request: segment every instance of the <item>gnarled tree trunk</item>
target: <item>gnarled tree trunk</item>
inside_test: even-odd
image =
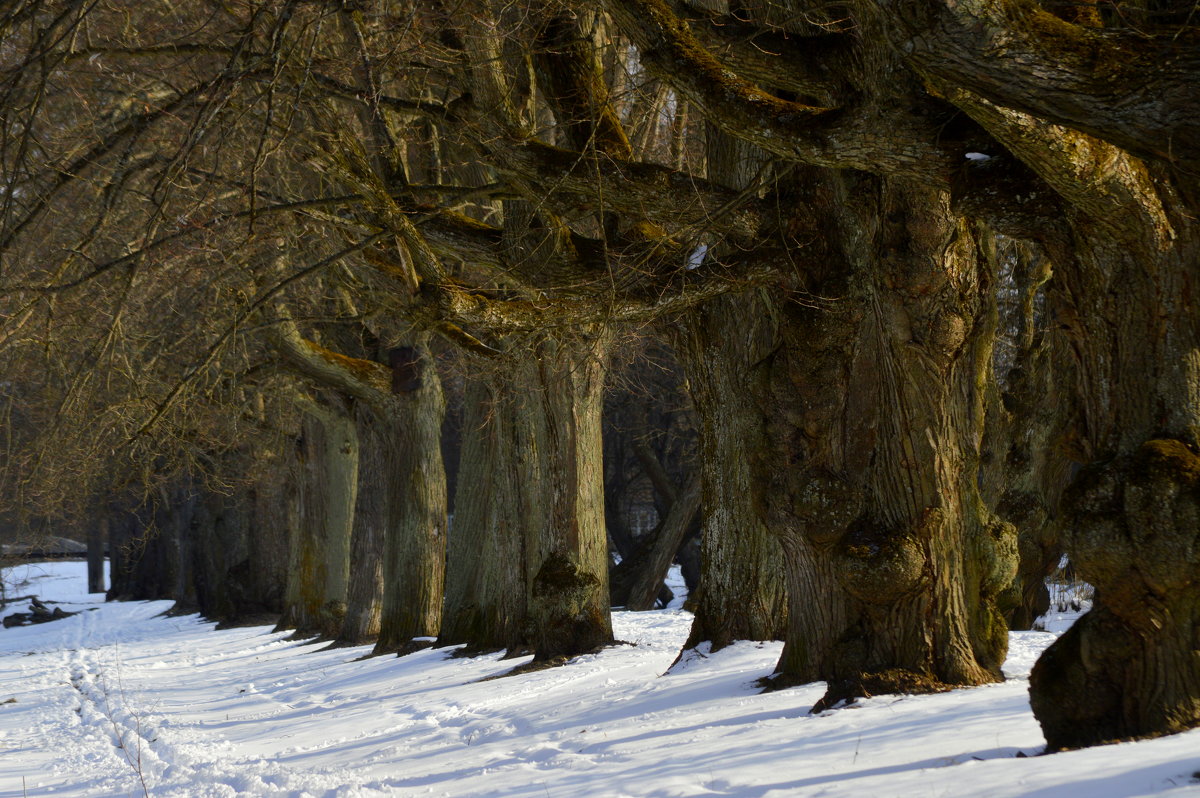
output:
[[[777,346],[761,364],[758,394],[764,439],[756,480],[769,526],[783,543],[791,605],[787,643],[779,668],[783,683],[826,680],[830,688],[818,708],[861,695],[932,690],[999,680],[1008,637],[994,599],[1010,582],[1016,566],[1015,530],[986,511],[978,492],[979,444],[983,426],[982,378],[988,373],[993,331],[986,301],[990,275],[977,258],[973,229],[950,211],[948,197],[901,180],[828,172],[812,176],[801,193],[811,207],[838,209],[824,222],[826,257],[812,263],[804,285],[814,300],[777,307],[781,321]]]
[[[1031,703],[1051,750],[1174,732],[1200,725],[1200,493],[1200,315],[1193,301],[1200,291],[1196,265],[1200,260],[1200,225],[1160,183],[1142,196],[1141,212],[1122,217],[1131,226],[1117,229],[1110,220],[1074,215],[1075,255],[1064,270],[1069,292],[1060,297],[1059,316],[1067,321],[1081,376],[1085,441],[1091,463],[1073,481],[1065,500],[1064,545],[1080,577],[1096,587],[1094,607],[1044,653],[1031,674]],[[1129,168],[1133,179],[1145,171],[1136,162]]]

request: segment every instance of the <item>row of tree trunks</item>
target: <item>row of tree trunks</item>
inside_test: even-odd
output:
[[[113,507],[105,517],[110,555],[110,599],[133,600],[174,599],[173,613],[196,612],[223,623],[261,622],[278,616],[282,609],[285,578],[286,529],[278,519],[283,506],[279,498],[279,487],[266,482],[235,486],[218,490],[187,477],[134,510]]]

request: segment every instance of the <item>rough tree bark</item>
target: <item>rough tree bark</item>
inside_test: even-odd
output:
[[[1123,235],[1106,220],[1073,213],[1077,245],[1066,274],[1070,290],[1060,314],[1067,319],[1081,377],[1083,428],[1088,464],[1074,480],[1065,499],[1064,546],[1079,576],[1097,588],[1093,609],[1046,651],[1031,674],[1031,702],[1052,750],[1180,731],[1200,724],[1200,579],[1200,456],[1200,315],[1195,306],[1200,230],[1193,217],[1159,181],[1155,192],[1163,204],[1144,203],[1144,214],[1127,213],[1124,218],[1135,223],[1155,215],[1163,225],[1141,225]],[[1126,162],[1132,176],[1144,171],[1139,163]]]
[[[384,590],[382,620],[376,653],[405,650],[415,638],[431,638],[439,635],[442,619],[447,537],[447,488],[441,448],[441,429],[445,406],[441,385],[425,336],[419,336],[407,346],[392,350],[393,402],[382,419],[383,461],[377,466],[385,472],[387,490],[385,507],[387,523],[384,544]]]
[[[278,629],[293,629],[298,636],[336,637],[345,615],[349,568],[349,550],[357,488],[358,444],[355,426],[343,399],[332,395],[327,403],[306,402],[302,436],[297,445],[296,501],[294,521],[291,528],[289,576],[283,616],[278,623]]]
[[[825,617],[814,611],[795,617],[780,670],[791,678],[823,678],[830,684],[825,704],[874,692],[923,690],[1000,680],[1008,635],[994,599],[1011,581],[1016,565],[1015,530],[986,511],[978,491],[979,448],[984,422],[982,381],[989,372],[993,334],[986,299],[992,277],[977,256],[974,230],[949,209],[949,196],[900,179],[857,178],[841,172],[825,200],[843,208],[837,223],[848,281],[830,273],[814,293],[836,299],[837,308],[799,309],[793,340],[808,347],[788,346],[786,366],[774,384],[776,398],[795,385],[794,414],[785,414],[773,441],[792,441],[783,451],[799,459],[799,466],[777,476],[772,511],[784,535],[794,608],[823,606]]]
[[[359,449],[358,478],[356,498],[353,514],[347,589],[346,612],[333,646],[354,646],[375,643],[379,635],[382,597],[384,587],[383,566],[384,539],[386,534],[388,498],[387,460],[383,454],[385,430],[381,429],[380,419],[367,407],[356,401],[352,409]]]
[[[779,540],[769,530],[762,515],[761,497],[757,495],[755,460],[766,446],[766,419],[754,400],[753,382],[761,377],[759,366],[775,346],[777,333],[774,310],[763,292],[756,291],[720,298],[693,312],[677,336],[676,349],[685,371],[699,423],[701,485],[702,489],[701,592],[692,602],[695,616],[686,649],[708,642],[714,651],[739,639],[760,640],[781,639],[786,631],[788,606]],[[764,160],[760,151],[710,126],[707,133],[709,178],[736,189],[745,189]]]
[[[507,648],[511,655],[530,648],[538,661],[548,661],[594,650],[613,641],[608,602],[607,559],[601,455],[600,420],[606,340],[603,335],[571,341],[545,339],[515,342],[501,364],[492,364],[484,382],[469,388],[454,526],[448,563],[446,614],[441,643],[464,643],[473,649]]]
[[[695,617],[686,648],[708,642],[714,651],[740,639],[761,640],[782,639],[787,624],[787,604],[780,545],[765,525],[755,482],[754,460],[764,448],[764,417],[752,399],[753,365],[771,348],[773,331],[759,296],[748,295],[721,298],[696,312],[675,345],[686,374],[699,425],[702,523],[701,552],[701,589],[693,601]]]

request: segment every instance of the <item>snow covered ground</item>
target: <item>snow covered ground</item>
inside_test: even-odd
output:
[[[1044,741],[1028,707],[1026,676],[1036,656],[1053,638],[1053,633],[1013,633],[1007,683],[924,697],[882,697],[814,717],[807,712],[823,691],[819,684],[763,695],[753,682],[772,671],[779,645],[747,643],[692,660],[664,677],[687,633],[689,616],[681,609],[615,614],[616,635],[629,643],[556,669],[489,681],[524,660],[448,659],[446,649],[358,661],[369,649],[321,650],[322,646],[290,641],[264,627],[218,631],[197,617],[160,617],[170,602],[104,604],[100,594],[86,595],[82,562],[25,567],[7,575],[21,595],[33,593],[85,612],[56,623],[0,630],[0,796],[391,796],[395,795],[514,796],[1071,796],[1200,795],[1200,731],[1152,741],[1039,757]]]

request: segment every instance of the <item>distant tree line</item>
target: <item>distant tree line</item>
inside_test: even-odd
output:
[[[525,653],[548,665],[613,643],[610,607],[649,608],[663,598],[666,567],[699,547],[689,648],[748,639],[786,641],[771,688],[822,680],[829,688],[818,709],[879,692],[924,692],[999,681],[1010,628],[1026,628],[1046,607],[1044,579],[1064,555],[1097,592],[1094,608],[1047,650],[1031,676],[1031,703],[1052,750],[1180,731],[1200,724],[1200,117],[1200,26],[1191,3],[865,0],[834,4],[777,0],[256,1],[189,0],[132,6],[67,0],[21,0],[0,5],[0,511],[11,528],[77,526],[110,549],[113,598],[163,598],[227,623],[278,617],[279,628],[399,653],[432,643]]]

